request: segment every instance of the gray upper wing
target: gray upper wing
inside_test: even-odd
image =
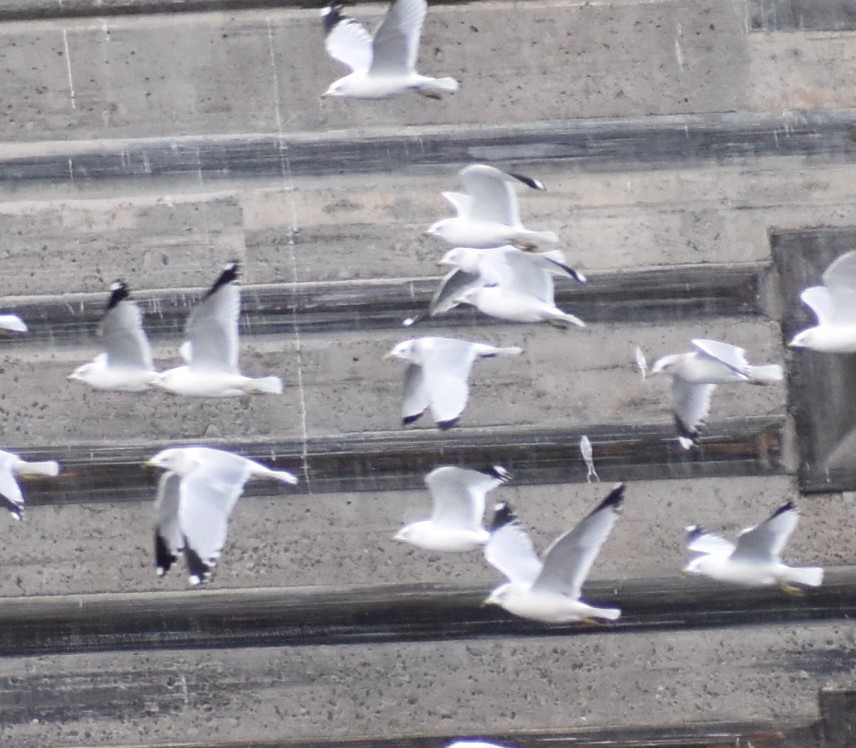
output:
[[[430,303],[429,310],[429,315],[434,316],[450,310],[459,304],[458,300],[461,295],[472,288],[480,287],[483,283],[480,275],[457,269],[447,274],[442,280]]]
[[[677,376],[672,376],[673,409],[677,428],[681,438],[694,442],[700,431],[706,424],[710,408],[711,396],[717,385],[711,384],[694,384],[688,383]]]
[[[430,396],[425,381],[421,365],[410,363],[405,372],[404,393],[402,407],[402,417],[405,424],[411,423],[420,417],[428,407],[430,403]]]
[[[837,322],[843,322],[856,323],[856,251],[851,251],[842,255],[829,265],[823,274],[823,282],[829,293],[832,303],[833,320]]]
[[[624,493],[624,484],[618,484],[602,502],[585,518],[576,527],[559,537],[546,551],[542,570],[534,584],[534,588],[551,591],[567,595],[575,599],[579,597],[582,585],[599,551],[615,524],[619,515]]]
[[[153,370],[153,364],[150,346],[142,326],[142,312],[133,300],[126,298],[117,302],[113,307],[108,309],[101,321],[101,333],[109,366]]]
[[[774,562],[778,561],[786,543],[798,523],[798,514],[795,507],[790,501],[782,506],[769,518],[757,526],[742,532],[737,540],[736,548],[732,554],[731,558],[737,560],[760,560]]]
[[[745,355],[745,350],[736,346],[721,342],[707,339],[693,339],[692,342],[695,348],[702,354],[720,362],[742,376],[748,377],[748,371],[749,365]]]
[[[342,15],[339,11],[339,7],[334,4],[327,11],[324,17],[327,33],[325,39],[325,48],[329,55],[334,59],[348,67],[353,71],[367,71],[372,64],[373,50],[372,37],[364,27],[352,18]]]
[[[475,346],[469,342],[445,338],[434,338],[431,350],[423,365],[423,376],[430,402],[431,413],[437,423],[442,427],[451,426],[459,417],[463,411],[467,401],[469,389],[468,379],[476,354]]]
[[[374,52],[370,73],[381,75],[392,75],[405,74],[414,71],[422,27],[427,9],[427,0],[394,0],[384,20],[374,35]]]
[[[542,564],[527,533],[508,504],[500,503],[496,508],[489,539],[484,548],[484,555],[488,563],[498,570],[512,582],[524,584],[533,584],[541,571]]]
[[[213,371],[231,373],[238,373],[238,353],[239,349],[238,320],[240,309],[240,291],[236,283],[232,281],[218,285],[219,281],[196,306],[192,312],[186,328],[189,345],[191,367]]]
[[[485,499],[487,492],[499,485],[502,481],[495,477],[478,471],[449,466],[444,466],[434,470],[426,476],[426,483],[432,496],[434,507],[432,520],[437,526],[471,530],[481,529],[485,508]]]
[[[460,176],[472,200],[468,217],[478,220],[516,226],[520,223],[516,194],[512,186],[513,178],[496,168],[481,164],[476,164],[461,169]]]

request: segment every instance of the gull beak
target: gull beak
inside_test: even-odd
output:
[[[390,351],[383,355],[383,360],[386,361],[393,359],[395,356],[392,351]]]
[[[430,229],[422,232],[421,235],[423,237],[429,237],[433,236],[433,232],[430,231]]]
[[[154,458],[152,458],[143,463],[144,468],[145,467],[157,467],[158,465],[154,462]]]
[[[494,605],[493,601],[492,601],[489,596],[488,598],[483,599],[480,604],[480,608],[485,608]]]
[[[65,377],[66,381],[73,381],[77,379],[76,375],[73,373],[71,374],[70,374]]]

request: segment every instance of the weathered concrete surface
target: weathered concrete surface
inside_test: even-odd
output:
[[[26,748],[40,746],[108,745],[147,738],[155,731],[160,740],[237,740],[250,731],[261,740],[287,732],[291,738],[312,737],[321,730],[330,737],[352,737],[391,733],[466,734],[484,731],[486,713],[496,731],[514,730],[535,722],[545,729],[603,724],[624,725],[659,724],[671,713],[699,721],[744,717],[793,719],[815,716],[817,687],[849,682],[854,673],[852,626],[837,624],[731,629],[720,632],[676,632],[518,640],[495,639],[396,646],[270,648],[219,652],[153,652],[50,656],[1,662],[0,671],[10,708],[0,734],[5,742]],[[63,673],[76,673],[72,688]]]

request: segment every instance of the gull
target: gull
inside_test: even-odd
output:
[[[252,478],[267,478],[291,484],[297,484],[297,477],[286,471],[272,470],[254,461],[225,451],[204,447],[186,447],[163,449],[145,464],[166,470],[159,482],[155,507],[155,553],[158,576],[166,574],[181,552],[185,554],[190,572],[189,583],[196,586],[209,580],[226,539],[227,521],[247,481]]]
[[[148,389],[160,375],[153,366],[151,350],[142,325],[142,315],[138,306],[131,298],[127,285],[120,280],[111,285],[111,293],[100,326],[99,334],[103,337],[104,351],[89,362],[78,367],[67,378],[74,381],[80,381],[97,389],[138,392]]]
[[[789,501],[780,507],[766,520],[757,526],[743,530],[739,535],[735,544],[698,526],[688,527],[687,546],[689,550],[701,554],[691,560],[684,570],[686,573],[701,574],[720,581],[750,586],[765,586],[778,584],[787,592],[801,595],[802,591],[797,585],[816,587],[822,583],[824,569],[817,567],[790,567],[781,562],[781,554],[798,521],[798,514],[793,502]]]
[[[510,580],[492,591],[484,604],[496,604],[517,616],[548,623],[556,623],[582,620],[592,622],[597,619],[617,620],[621,614],[619,609],[594,607],[580,600],[582,585],[599,551],[617,520],[624,497],[624,484],[618,483],[597,507],[575,527],[557,538],[547,550],[542,564],[528,536],[508,504],[497,505],[489,541],[484,550],[486,560]]]
[[[59,464],[55,461],[38,461],[28,462],[22,459],[16,454],[0,450],[0,503],[8,509],[14,519],[18,520],[22,518],[24,499],[15,475],[40,475],[54,477],[59,474]]]
[[[417,420],[428,408],[440,429],[449,429],[459,420],[467,401],[469,388],[468,379],[473,363],[479,358],[493,357],[499,355],[517,355],[523,352],[519,347],[497,347],[486,344],[441,337],[427,337],[403,341],[386,354],[385,358],[397,358],[410,362],[405,374],[404,396],[402,410],[403,424],[407,425]]]
[[[636,365],[641,375],[643,381],[648,377],[648,364],[644,353],[638,345],[635,349],[635,359]]]
[[[553,276],[572,278],[580,283],[586,283],[585,276],[567,265],[564,256],[557,250],[541,253],[525,252],[508,245],[499,248],[485,249],[462,247],[450,249],[437,264],[453,268],[442,280],[432,299],[427,313],[404,321],[406,326],[412,325],[428,316],[436,316],[458,306],[469,291],[486,286],[501,285],[514,288],[524,294],[542,301],[549,306],[553,305]]]
[[[282,394],[282,381],[277,377],[250,378],[241,374],[238,367],[239,338],[238,333],[238,320],[240,309],[240,293],[237,281],[239,266],[234,262],[227,264],[211,288],[193,310],[186,326],[187,341],[182,345],[181,354],[187,364],[163,372],[152,384],[177,395],[224,397],[252,394]]]
[[[332,83],[322,97],[345,97],[375,99],[388,98],[413,90],[429,98],[440,99],[444,93],[453,93],[459,88],[458,81],[450,77],[436,78],[420,75],[415,69],[420,37],[427,8],[427,0],[395,0],[391,5],[384,20],[376,31],[373,38],[363,26],[353,19],[341,14],[342,3],[334,3],[322,11],[326,34],[325,47],[331,57],[351,69],[352,73]]]
[[[712,394],[717,384],[742,383],[762,385],[783,381],[783,374],[781,366],[774,364],[754,366],[748,364],[743,349],[726,343],[703,339],[693,339],[692,343],[696,350],[692,352],[665,356],[655,362],[647,376],[664,375],[671,376],[674,416],[680,445],[686,449],[696,445],[698,436],[707,421]]]
[[[599,484],[600,480],[594,466],[592,445],[589,439],[586,435],[583,435],[580,440],[579,447],[583,460],[587,468],[586,480],[589,484],[593,477]]]
[[[841,256],[831,263],[822,276],[823,285],[807,288],[801,294],[800,298],[815,314],[818,322],[816,326],[799,332],[788,345],[794,348],[806,348],[820,352],[841,353],[856,353],[856,251],[851,251]]]
[[[456,209],[457,216],[435,222],[423,235],[436,236],[457,247],[486,248],[499,247],[510,244],[522,249],[530,250],[543,243],[558,243],[558,238],[555,233],[548,231],[534,231],[526,229],[520,220],[516,194],[512,185],[519,182],[533,189],[542,191],[546,189],[540,181],[523,175],[504,172],[494,167],[482,164],[473,164],[458,172],[468,193],[442,192],[443,197]]]
[[[15,332],[27,332],[28,328],[24,321],[16,315],[10,314],[0,315],[0,329]]]
[[[510,480],[510,473],[498,464],[485,472],[451,466],[442,466],[435,469],[426,476],[425,481],[432,498],[434,508],[431,519],[408,524],[395,535],[394,539],[410,543],[424,549],[442,552],[459,552],[472,550],[485,544],[491,535],[482,526],[486,493]]]

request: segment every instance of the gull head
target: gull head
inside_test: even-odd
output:
[[[492,591],[489,596],[482,601],[481,606],[484,607],[495,605],[505,608],[507,599],[514,593],[514,585],[511,583],[505,583]]]
[[[705,574],[710,561],[713,559],[709,554],[702,554],[690,560],[681,570],[684,575]]]
[[[648,373],[648,377],[660,374],[673,374],[676,367],[681,359],[681,354],[675,354],[662,357],[655,361]]]
[[[450,243],[455,243],[451,237],[455,227],[450,225],[450,222],[456,220],[447,218],[436,222],[423,232],[421,236],[428,237],[436,237],[444,240]]]
[[[188,455],[186,450],[182,448],[168,448],[158,453],[147,461],[145,465],[151,467],[157,467],[182,475],[188,471],[193,465],[193,461]]]
[[[812,348],[814,343],[815,333],[815,328],[810,328],[800,332],[788,343],[788,347],[793,348]]]
[[[321,96],[322,99],[331,98],[347,97],[351,96],[358,95],[356,80],[354,78],[353,73],[333,82]]]
[[[479,262],[483,254],[484,250],[476,248],[464,247],[457,247],[450,250],[438,261],[437,265],[455,267],[469,273],[477,273]]]
[[[95,376],[97,367],[94,362],[90,362],[77,367],[71,374],[70,374],[65,378],[69,381],[78,381],[88,383]]]
[[[396,345],[396,346],[384,355],[384,360],[399,359],[419,363],[421,359],[419,352],[418,340],[406,340]]]

